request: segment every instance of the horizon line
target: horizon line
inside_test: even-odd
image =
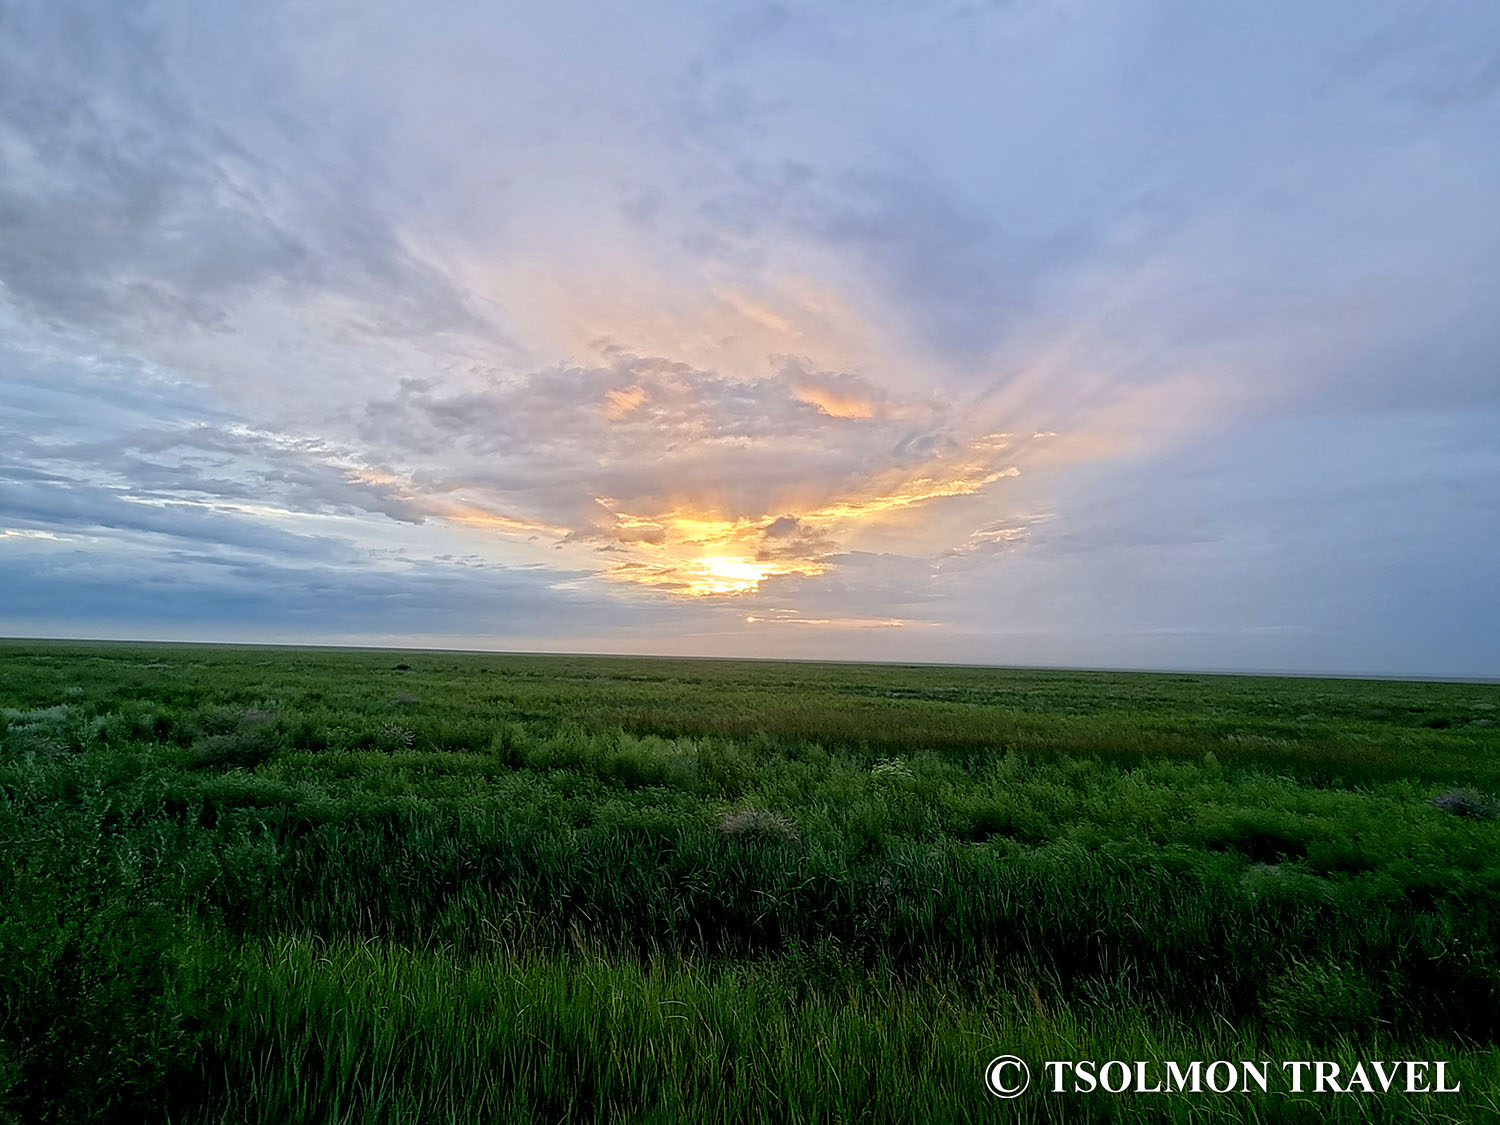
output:
[[[424,653],[450,655],[535,657],[741,662],[883,667],[958,668],[998,671],[1231,677],[1253,679],[1316,679],[1357,681],[1500,685],[1500,677],[1355,672],[1246,670],[1215,668],[1132,667],[1097,665],[1003,664],[926,660],[856,660],[829,658],[709,655],[569,650],[525,650],[387,645],[370,645],[311,642],[129,638],[0,636],[0,646],[30,643],[128,646],[145,645],[215,648],[318,650],[356,652]]]

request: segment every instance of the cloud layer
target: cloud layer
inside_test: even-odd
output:
[[[1102,9],[1056,0],[899,6],[647,5],[592,12],[443,0],[414,17],[399,6],[21,3],[0,8],[0,563],[0,631],[312,639],[901,659],[1500,675],[1500,603],[1483,573],[1498,544],[1500,299],[1500,14],[1489,4],[1262,4],[1212,10],[1141,0]]]

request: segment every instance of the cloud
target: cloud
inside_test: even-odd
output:
[[[400,481],[325,443],[258,430],[204,401],[201,391],[138,374],[132,379],[72,376],[52,370],[24,379],[17,370],[28,358],[11,352],[12,378],[0,383],[0,479],[8,483],[0,499],[0,517],[64,529],[108,527],[213,538],[233,537],[247,545],[278,534],[246,518],[251,510],[312,514],[377,514],[406,523],[421,523],[427,512],[400,488]]]
[[[1500,667],[1483,637],[1500,618],[1470,560],[1493,554],[1492,445],[1500,285],[1495,8],[1266,3],[1213,11],[1140,0],[1088,11],[1054,3],[620,8],[582,13],[561,5],[430,3],[420,17],[380,0],[334,18],[315,5],[58,5],[22,0],[0,23],[0,563],[52,623],[194,613],[221,597],[236,629],[262,611],[286,628],[351,636],[389,600],[397,628],[430,638],[465,625],[464,599],[547,640],[546,607],[564,638],[646,624],[690,650],[838,655],[851,622],[936,622],[863,629],[860,654],[1077,661],[1344,666],[1366,657],[1437,667]],[[747,629],[746,616],[809,627]]]
[[[233,636],[306,641],[368,633],[461,637],[499,645],[515,637],[548,633],[558,638],[632,628],[644,617],[638,610],[556,587],[556,576],[490,567],[480,569],[430,563],[377,569],[344,565],[290,565],[279,561],[184,554],[135,556],[117,549],[108,560],[71,546],[49,552],[47,567],[37,567],[24,555],[0,555],[0,579],[11,593],[0,619],[0,627],[25,634],[41,626],[68,635],[85,622],[90,630],[127,630],[126,635],[212,639]]]
[[[984,431],[958,405],[930,395],[918,400],[899,399],[852,374],[813,371],[789,362],[757,379],[736,379],[661,358],[621,353],[600,366],[556,369],[454,393],[413,386],[367,407],[361,434],[367,445],[382,449],[429,498],[444,497],[479,519],[489,512],[521,526],[567,528],[566,542],[601,542],[637,552],[609,573],[665,588],[711,582],[703,566],[749,574],[818,573],[817,560],[888,518],[936,499],[977,495],[1020,470],[1012,463],[1025,443]],[[828,402],[868,404],[868,409],[828,410]]]
[[[459,291],[406,245],[354,167],[332,164],[292,128],[263,22],[243,28],[231,12],[200,25],[202,43],[186,44],[178,26],[154,20],[149,9],[98,4],[88,19],[73,19],[54,5],[10,6],[0,46],[0,144],[7,172],[0,180],[0,273],[8,298],[37,316],[101,329],[136,340],[164,330],[228,330],[236,319],[235,307],[252,295],[276,294],[290,304],[337,297],[358,306],[340,318],[347,329],[384,336],[484,328]],[[225,104],[223,90],[204,90],[204,64],[230,45],[245,65],[264,68],[253,96]]]

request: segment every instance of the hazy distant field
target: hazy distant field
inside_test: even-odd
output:
[[[0,1121],[794,1121],[1490,1120],[1500,1104],[1500,792],[1500,686],[808,664],[0,642]],[[983,1064],[1003,1052],[1036,1059],[1449,1059],[1461,1095],[1027,1095],[1002,1103],[983,1088]]]

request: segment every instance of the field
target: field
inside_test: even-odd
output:
[[[1060,1121],[1480,1121],[1500,1118],[1500,686],[919,667],[8,641],[0,652],[0,1122]],[[1003,1053],[1039,1060],[1448,1060],[1460,1094],[1051,1094],[996,1100],[981,1081],[985,1062]]]

